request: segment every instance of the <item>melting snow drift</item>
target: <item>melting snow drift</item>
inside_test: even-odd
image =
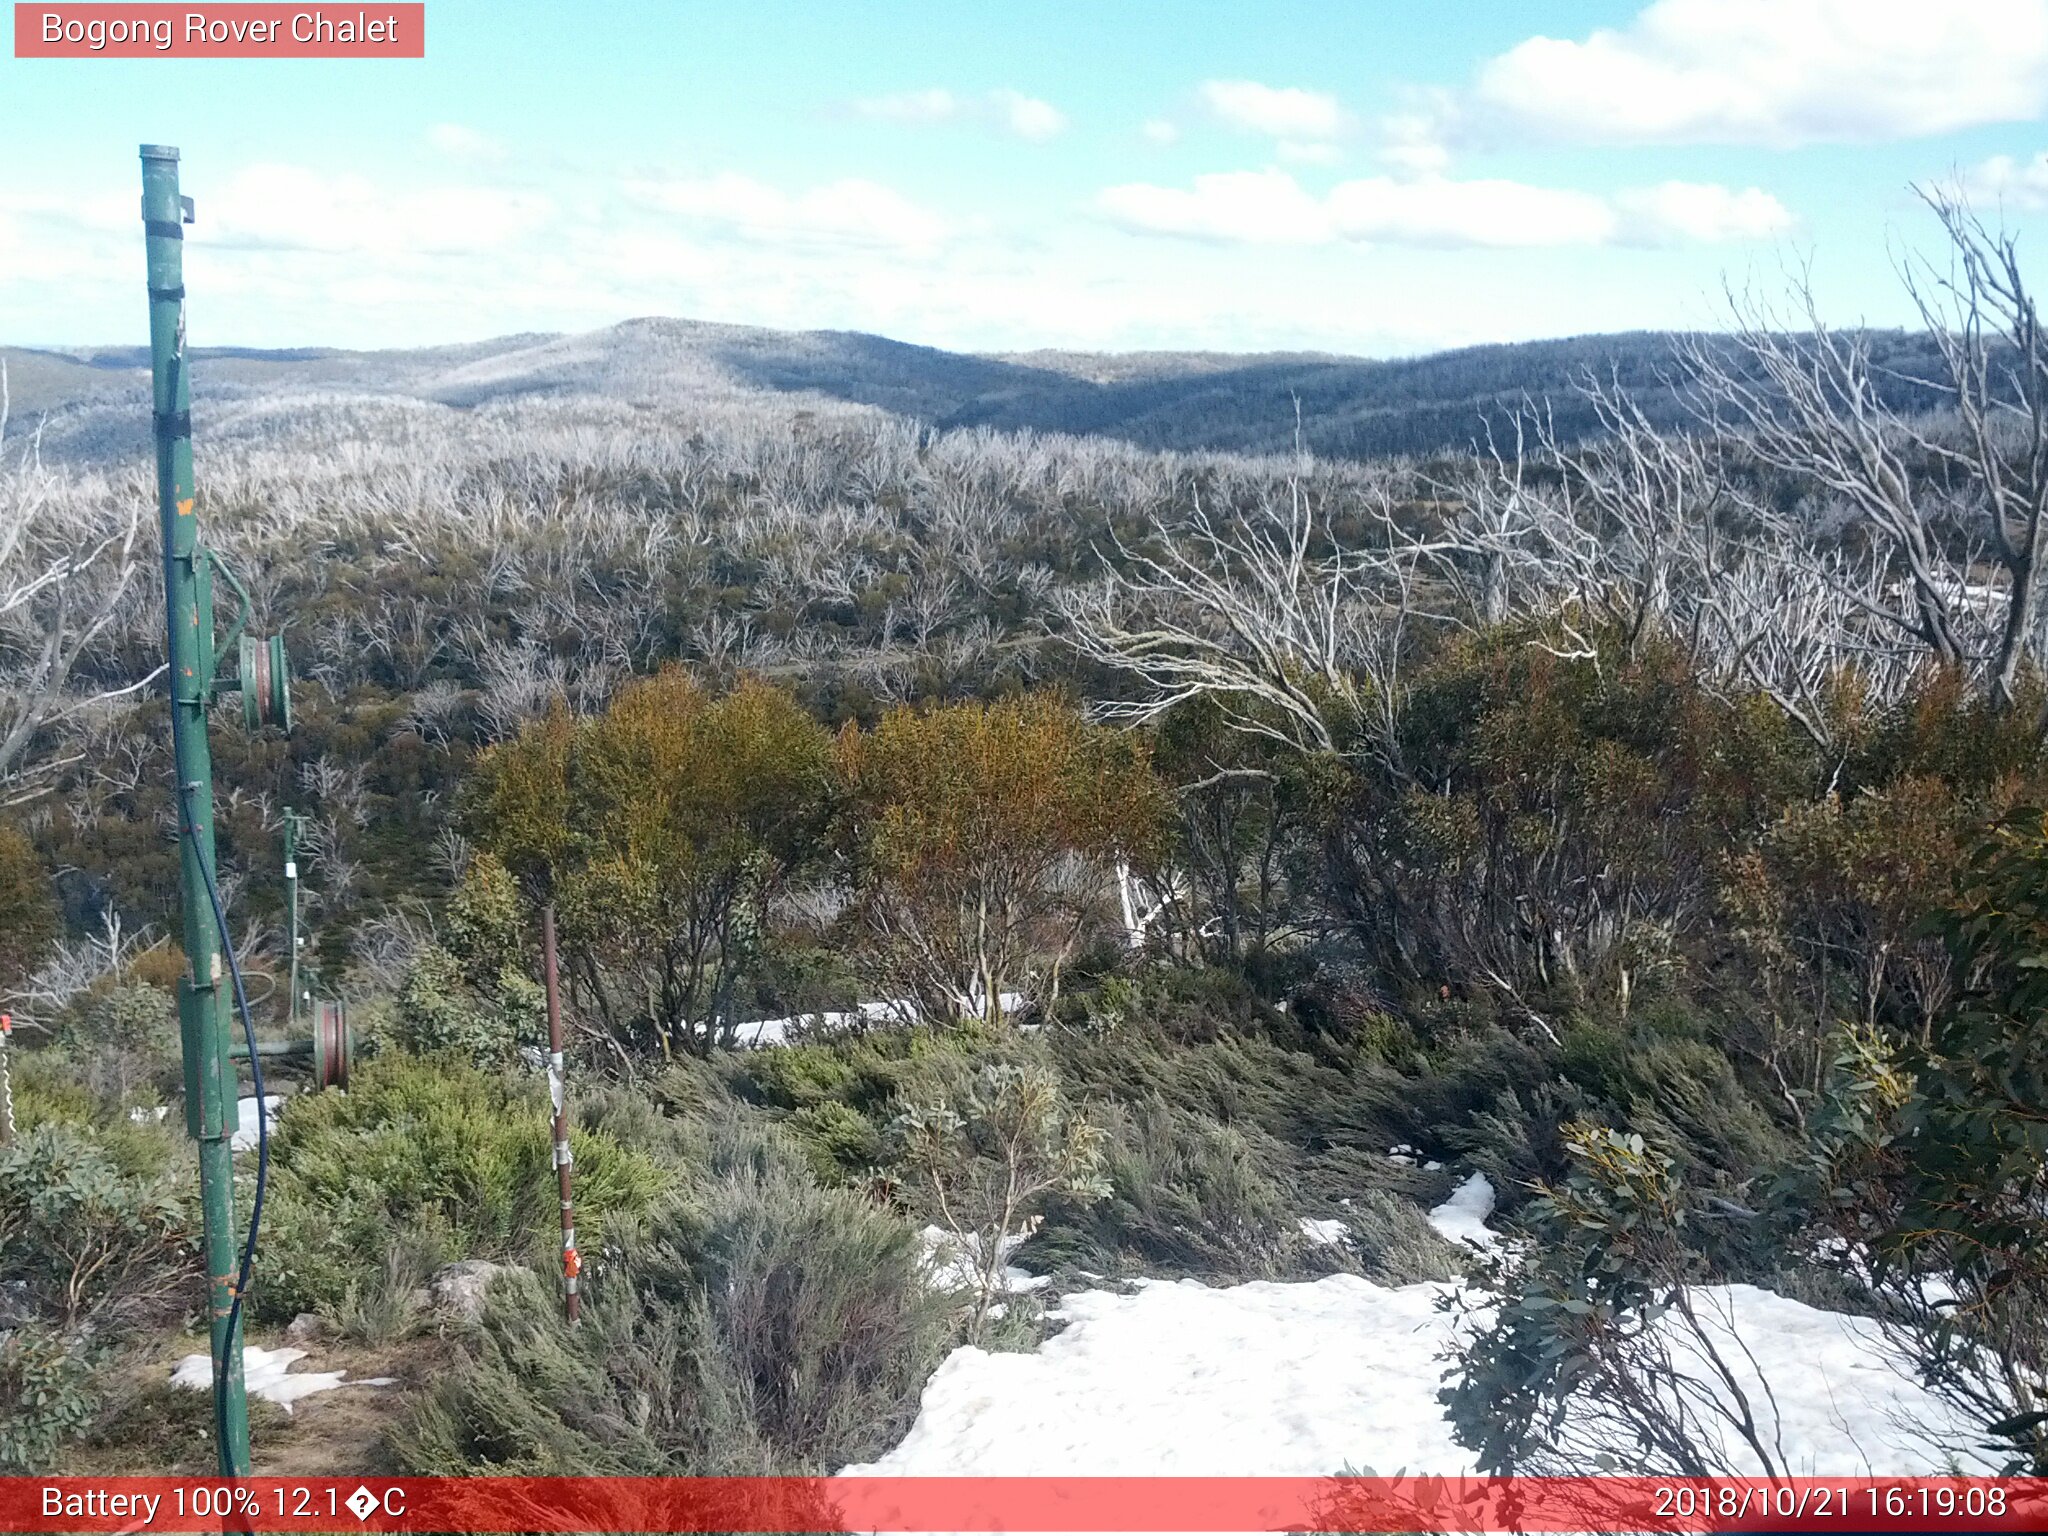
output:
[[[1256,1282],[1218,1289],[1193,1281],[1139,1281],[1133,1295],[1094,1290],[1066,1294],[1053,1314],[1068,1326],[1030,1354],[958,1348],[926,1384],[917,1420],[903,1442],[878,1462],[844,1468],[846,1475],[1132,1476],[1149,1475],[1330,1476],[1351,1469],[1450,1477],[1474,1472],[1470,1456],[1454,1442],[1437,1396],[1460,1321],[1438,1304],[1454,1287],[1430,1282],[1388,1289],[1349,1273],[1306,1283]],[[1979,1438],[1917,1383],[1890,1367],[1884,1341],[1870,1320],[1816,1309],[1748,1285],[1696,1288],[1694,1305],[1769,1431],[1773,1410],[1781,1467],[1796,1475],[1914,1475],[1947,1472],[1952,1448]],[[1495,1200],[1490,1182],[1473,1174],[1428,1218],[1452,1240],[1491,1247],[1501,1239],[1484,1225]],[[1302,1231],[1319,1241],[1342,1241],[1343,1223],[1302,1219]],[[1731,1466],[1751,1463],[1746,1446],[1725,1446]],[[1689,1343],[1680,1336],[1671,1347],[1682,1368]]]
[[[1444,1237],[1455,1243],[1464,1243],[1483,1249],[1493,1249],[1500,1240],[1486,1225],[1495,1208],[1496,1192],[1484,1174],[1474,1173],[1458,1186],[1444,1202],[1429,1211],[1428,1219]]]
[[[875,1463],[848,1467],[846,1475],[1333,1475],[1347,1468],[1454,1476],[1474,1471],[1468,1453],[1455,1444],[1436,1397],[1455,1323],[1435,1306],[1445,1287],[1429,1283],[1390,1289],[1341,1273],[1311,1283],[1256,1282],[1217,1290],[1192,1281],[1142,1283],[1132,1296],[1090,1290],[1062,1298],[1067,1328],[1030,1354],[957,1349],[927,1383],[916,1423],[899,1447]],[[1723,1308],[1769,1379],[1776,1398],[1785,1465],[1798,1474],[1933,1475],[1947,1466],[1935,1440],[1953,1437],[1960,1426],[1916,1384],[1890,1369],[1876,1327],[1744,1285],[1699,1292],[1702,1312]]]

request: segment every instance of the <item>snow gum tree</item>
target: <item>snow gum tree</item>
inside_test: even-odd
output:
[[[908,993],[928,1019],[971,1015],[994,1027],[1005,1022],[1005,992],[1031,985],[1035,1002],[1049,1010],[1057,998],[1061,968],[1083,936],[1117,860],[1148,846],[1162,827],[1166,806],[1141,742],[1126,732],[1089,724],[1067,703],[1037,694],[1006,702],[891,712],[869,733],[850,728],[839,737],[839,761],[849,794],[848,836],[868,957],[879,981]]]
[[[2048,1332],[2048,1040],[2041,1023],[2048,999],[2048,815],[2029,809],[2006,818],[1974,854],[1948,912],[1931,924],[1945,938],[1963,985],[1921,1038],[1897,1042],[1871,1035],[1842,1055],[1814,1138],[1817,1184],[1843,1238],[1870,1252],[1871,1283],[1884,1305],[1888,1332],[1932,1390],[1984,1429],[1986,1445],[2011,1474],[2048,1474]]]
[[[623,691],[604,714],[578,723],[559,709],[484,756],[473,817],[478,844],[501,858],[532,892],[558,904],[564,968],[580,1013],[623,1052],[708,1050],[731,1032],[738,989],[760,964],[768,899],[790,872],[815,857],[834,802],[830,737],[786,692],[752,680],[718,699],[673,667]]]

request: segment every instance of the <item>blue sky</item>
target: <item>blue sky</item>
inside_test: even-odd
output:
[[[853,328],[959,349],[1304,348],[1384,355],[1583,331],[1712,324],[1723,280],[1780,287],[1787,266],[1809,261],[1824,313],[1839,321],[1905,319],[1893,257],[1930,239],[1908,186],[1953,174],[2036,244],[2048,234],[2048,0],[1665,0],[1630,3],[1115,3],[536,3],[532,0],[430,0],[424,61],[0,60],[0,340],[27,344],[133,342],[143,330],[135,145],[177,143],[201,217],[189,249],[192,336],[205,344],[385,346],[590,327],[645,313],[790,327]]]

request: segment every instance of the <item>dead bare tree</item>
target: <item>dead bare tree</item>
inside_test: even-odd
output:
[[[1307,750],[1333,754],[1349,747],[1347,720],[1364,718],[1366,681],[1355,667],[1361,618],[1380,605],[1383,563],[1338,541],[1312,496],[1294,479],[1283,497],[1263,500],[1250,515],[1226,522],[1197,504],[1186,522],[1134,548],[1119,538],[1105,577],[1093,587],[1070,589],[1058,599],[1073,644],[1089,659],[1134,676],[1144,689],[1135,700],[1103,706],[1108,716],[1147,720],[1191,698],[1216,698],[1235,727]]]
[[[2023,671],[2039,664],[2043,624],[2042,559],[2048,552],[2048,345],[2010,233],[1989,230],[1954,191],[1921,190],[1947,238],[1948,264],[1908,258],[1899,267],[1939,359],[1939,377],[1891,375],[1874,357],[1871,332],[1834,330],[1824,323],[1804,273],[1792,284],[1790,318],[1748,295],[1730,295],[1737,344],[1732,349],[1696,339],[1683,344],[1702,418],[1732,433],[1763,468],[1788,477],[1807,493],[1806,510],[1784,513],[1754,507],[1774,555],[1801,561],[1806,588],[1831,594],[1822,607],[1864,622],[1833,628],[1804,666],[1810,671],[1828,647],[1897,675],[1902,658],[1930,661],[1970,677],[1999,709],[2013,705]],[[1916,414],[1894,403],[1886,384],[1924,387],[1939,408]],[[1840,511],[1846,526],[1830,529],[1822,517]]]
[[[0,803],[18,803],[48,790],[53,771],[69,758],[36,755],[34,748],[47,730],[146,687],[158,673],[117,685],[74,686],[81,662],[121,616],[141,565],[142,498],[139,487],[62,480],[43,466],[34,435],[15,459],[8,456],[6,437],[11,401],[4,362],[0,362]]]
[[[1945,273],[1924,262],[1903,264],[1902,274],[1940,352],[1947,377],[1940,384],[1961,428],[1956,442],[1929,431],[1915,440],[1938,464],[1953,472],[1988,535],[1989,555],[2005,574],[2004,613],[1991,654],[1988,681],[1991,699],[2002,707],[2012,704],[2021,668],[2037,658],[2043,617],[2042,564],[2048,557],[2048,348],[2034,300],[2022,275],[2014,235],[1988,229],[1957,192],[1928,188],[1921,193],[1947,235],[1951,260]]]

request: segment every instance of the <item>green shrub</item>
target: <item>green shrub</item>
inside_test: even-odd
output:
[[[461,960],[447,950],[432,944],[420,951],[400,991],[392,1016],[391,1037],[399,1047],[416,1054],[452,1053],[484,1067],[508,1063],[519,1044],[534,1039],[531,999],[524,997],[519,986],[532,987],[524,978],[509,973],[504,984],[482,991],[468,983]]]
[[[829,1100],[845,1103],[872,1118],[882,1118],[906,1083],[933,1070],[933,1064],[965,1059],[976,1052],[975,1040],[964,1030],[935,1034],[926,1030],[892,1029],[743,1052],[732,1058],[728,1071],[733,1090],[747,1101],[785,1109],[800,1110]]]
[[[741,1091],[763,1103],[786,1109],[800,1109],[843,1096],[856,1083],[856,1072],[845,1049],[823,1044],[799,1044],[762,1049],[750,1053],[735,1065],[734,1074]]]
[[[51,878],[28,838],[12,826],[0,824],[0,988],[10,988],[32,971],[61,930],[60,911],[53,894]]]
[[[33,1127],[0,1149],[0,1281],[23,1283],[37,1312],[68,1333],[90,1329],[101,1333],[170,1302],[188,1286],[193,1229],[188,1195],[164,1175],[127,1174],[87,1128],[51,1122]]]
[[[1739,1080],[1728,1057],[1703,1037],[1703,1022],[1682,1009],[1667,1007],[1626,1025],[1577,1022],[1564,1034],[1558,1064],[1565,1078],[1611,1105],[1614,1118],[1628,1123],[1696,1176],[1713,1169],[1740,1178],[1786,1155],[1788,1139]]]
[[[506,1064],[519,1046],[545,1041],[544,992],[527,972],[517,884],[501,862],[485,852],[475,857],[449,903],[447,945],[428,945],[418,954],[399,994],[390,1025],[393,1041],[416,1055],[452,1051],[486,1067]]]
[[[446,1257],[437,1233],[430,1228],[420,1232],[396,1234],[385,1246],[380,1267],[368,1275],[352,1274],[346,1279],[340,1300],[333,1308],[334,1321],[342,1338],[373,1345],[386,1345],[409,1337],[421,1324],[426,1307],[428,1282]]]
[[[802,1147],[816,1177],[823,1183],[842,1183],[859,1176],[876,1165],[883,1152],[883,1131],[858,1111],[834,1099],[798,1109],[787,1122],[790,1133]]]
[[[85,1085],[112,1105],[126,1105],[139,1097],[153,1103],[178,1084],[179,1041],[174,996],[154,986],[121,982],[94,991],[68,1009],[59,1026],[59,1036]]]
[[[1737,1360],[1697,1287],[1725,1272],[1724,1239],[1740,1250],[1754,1243],[1745,1225],[1714,1220],[1682,1178],[1676,1162],[1638,1135],[1579,1121],[1566,1129],[1569,1175],[1544,1189],[1523,1208],[1528,1240],[1513,1260],[1498,1255],[1476,1262],[1470,1290],[1446,1296],[1445,1310],[1474,1313],[1475,1328],[1460,1331],[1449,1384],[1440,1394],[1455,1436],[1489,1475],[1579,1475],[1596,1470],[1642,1474],[1731,1475],[1752,1458],[1772,1477],[1785,1472],[1768,1388],[1753,1410]],[[1682,1391],[1644,1390],[1645,1384],[1688,1382]]]
[[[925,1288],[919,1240],[903,1221],[848,1191],[821,1189],[803,1175],[800,1156],[778,1138],[727,1126],[721,1131],[713,1178],[701,1194],[636,1223],[614,1259],[591,1277],[583,1319],[573,1331],[563,1326],[536,1277],[514,1277],[495,1288],[466,1359],[398,1432],[398,1455],[415,1472],[670,1475],[816,1473],[881,1453],[909,1426],[921,1387],[945,1348],[947,1305]]]
[[[8,1406],[0,1416],[0,1474],[48,1473],[54,1468],[59,1449],[91,1423],[99,1405],[93,1382],[93,1365],[84,1342],[78,1335],[32,1322],[0,1333],[0,1403]]]
[[[87,1132],[125,1176],[150,1177],[168,1173],[179,1178],[194,1177],[192,1144],[186,1136],[180,1112],[172,1107],[160,1119],[151,1112],[136,1120],[124,1105],[103,1098],[84,1081],[69,1051],[60,1047],[10,1052],[18,1130],[28,1130],[39,1125],[56,1124]]]
[[[263,1316],[338,1306],[352,1280],[360,1287],[374,1281],[393,1233],[436,1238],[451,1257],[535,1258],[559,1226],[550,1119],[544,1088],[529,1080],[492,1075],[454,1057],[417,1058],[393,1053],[360,1068],[349,1092],[296,1099],[272,1138],[272,1231],[291,1233],[290,1241],[271,1244],[255,1298]],[[572,1126],[579,1239],[594,1252],[614,1217],[647,1208],[667,1180],[647,1154],[623,1146],[609,1133]]]
[[[1350,1249],[1368,1277],[1381,1284],[1391,1286],[1453,1279],[1464,1267],[1466,1253],[1447,1239],[1430,1223],[1418,1203],[1375,1188],[1349,1200],[1343,1215],[1350,1232]]]
[[[1092,1201],[1109,1192],[1103,1176],[1102,1129],[1068,1105],[1055,1075],[1042,1065],[1001,1062],[983,1064],[968,1081],[946,1091],[913,1097],[890,1127],[890,1167],[900,1180],[899,1189],[913,1208],[948,1232],[975,1269],[969,1335],[976,1339],[999,1295],[1008,1247],[1035,1228],[1049,1200]]]
[[[1102,1165],[1108,1194],[1098,1201],[1056,1195],[1030,1250],[1034,1259],[1107,1270],[1140,1269],[1258,1278],[1290,1272],[1297,1267],[1304,1247],[1296,1222],[1297,1194],[1282,1184],[1289,1156],[1258,1128],[1225,1125],[1173,1107],[1154,1096],[1131,1106],[1111,1106],[1103,1115],[1107,1135]]]
[[[1062,1037],[1056,1044],[1061,1071],[1071,1091],[1080,1096],[1136,1102],[1152,1097],[1198,1117],[1227,1124],[1247,1123],[1290,1145],[1309,1141],[1320,1110],[1348,1092],[1345,1073],[1303,1051],[1295,1050],[1259,1034],[1229,1030],[1198,1041],[1178,1041],[1157,1024],[1130,1024],[1113,1034],[1097,1038]]]

